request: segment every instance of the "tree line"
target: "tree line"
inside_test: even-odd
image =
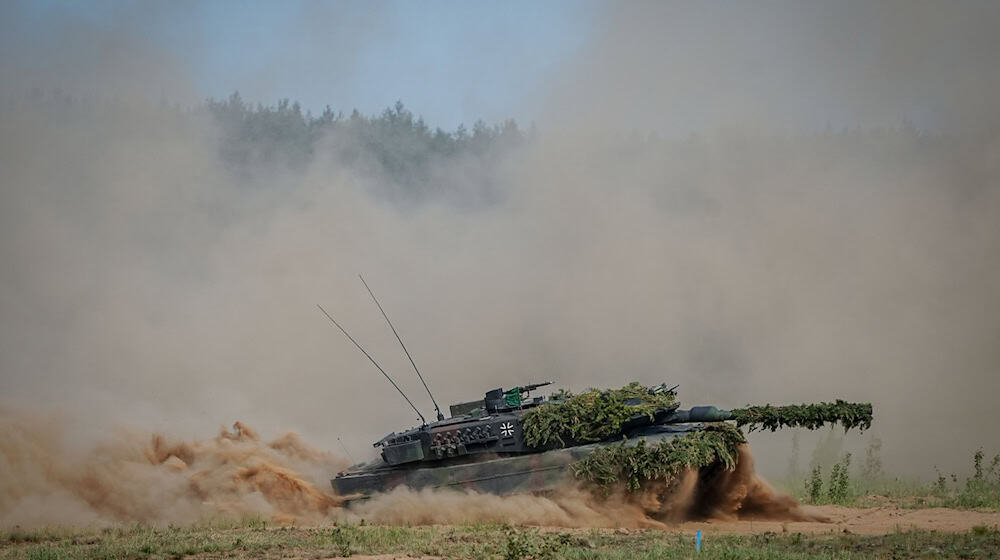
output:
[[[260,166],[280,165],[291,169],[300,168],[320,156],[330,157],[336,164],[379,176],[388,196],[417,199],[434,191],[447,191],[466,188],[451,182],[473,178],[480,180],[493,176],[492,169],[528,139],[512,118],[491,126],[478,119],[470,130],[460,124],[455,131],[446,131],[439,127],[432,128],[398,101],[378,114],[366,116],[355,109],[348,116],[327,106],[318,116],[303,110],[299,103],[284,99],[271,106],[247,104],[236,91],[225,100],[208,99],[204,107],[221,129],[220,152],[223,161],[235,170],[251,170]],[[458,159],[474,170],[460,179],[449,171]]]

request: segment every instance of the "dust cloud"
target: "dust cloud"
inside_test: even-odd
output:
[[[737,520],[826,521],[823,517],[804,510],[793,498],[773,491],[754,473],[751,465],[714,481],[707,478],[700,480],[697,472],[691,471],[685,474],[681,485],[664,488],[653,485],[633,494],[617,488],[605,495],[602,491],[586,489],[571,484],[543,495],[523,495],[502,496],[450,490],[416,490],[400,487],[366,501],[352,504],[339,519],[355,522],[361,520],[389,524],[434,524],[509,523],[523,525],[583,528],[590,527],[613,528],[667,528],[674,524],[695,520]]]
[[[332,509],[340,506],[340,499],[321,489],[331,473],[343,469],[347,462],[309,447],[293,432],[266,443],[250,428],[238,421],[231,430],[223,428],[215,438],[187,441],[122,429],[91,446],[72,441],[75,434],[71,417],[35,414],[4,409],[0,413],[5,428],[0,437],[0,526],[86,525],[119,523],[184,524],[226,518],[260,517],[282,523],[318,521],[329,517]]]
[[[454,524],[485,522],[564,527],[645,528],[666,528],[673,524],[695,520],[739,520],[826,521],[824,517],[804,509],[795,499],[774,490],[756,473],[750,449],[745,445],[740,448],[736,468],[730,472],[720,467],[685,471],[680,479],[669,484],[650,482],[634,494],[618,487],[605,490],[587,487],[568,481],[565,486],[541,495],[525,495],[499,496],[466,491],[397,488],[368,500],[352,503],[340,518],[350,521],[368,520],[378,523],[401,524]]]
[[[697,499],[687,500],[690,505],[686,516],[702,515],[707,518],[718,519],[784,520],[789,521],[827,521],[825,517],[804,509],[794,498],[777,491],[755,472],[754,459],[749,447],[745,444],[740,447],[738,459],[735,469],[731,471],[726,470],[716,473],[716,477],[706,483]]]
[[[103,525],[120,523],[185,524],[226,519],[261,519],[281,524],[313,524],[333,521],[415,525],[489,522],[562,527],[656,527],[694,519],[744,519],[818,520],[802,511],[791,497],[775,495],[755,473],[748,448],[741,449],[736,470],[711,472],[700,478],[696,471],[688,471],[677,485],[652,484],[634,495],[615,488],[608,492],[586,489],[571,482],[545,495],[496,496],[473,491],[396,489],[349,505],[331,492],[328,477],[348,467],[345,460],[311,447],[292,432],[267,442],[248,425],[238,422],[209,439],[183,440],[161,435],[121,430],[92,446],[80,445],[70,416],[0,409],[5,429],[0,438],[0,526]]]
[[[528,111],[539,124],[537,134],[487,168],[481,154],[437,163],[427,176],[461,190],[434,189],[402,202],[389,195],[402,189],[379,164],[353,165],[331,146],[364,147],[348,134],[319,138],[308,161],[296,167],[264,160],[237,170],[220,155],[221,127],[204,109],[173,105],[198,94],[188,68],[139,25],[144,15],[121,10],[110,27],[65,20],[21,48],[5,33],[0,91],[0,401],[8,409],[75,417],[67,447],[85,457],[102,441],[134,460],[119,471],[92,471],[94,495],[61,490],[68,506],[50,508],[32,480],[4,490],[4,522],[69,521],[122,514],[143,519],[168,496],[187,496],[200,454],[148,463],[149,433],[165,433],[205,448],[259,448],[280,466],[322,481],[332,473],[288,442],[275,449],[234,431],[234,439],[203,440],[205,429],[243,418],[270,433],[296,432],[319,449],[346,449],[357,461],[371,458],[371,441],[419,421],[387,384],[314,307],[320,302],[364,344],[427,414],[431,403],[356,277],[365,274],[442,404],[470,400],[495,387],[551,380],[570,390],[621,385],[629,381],[679,383],[683,404],[795,403],[839,398],[873,402],[887,472],[916,475],[964,469],[972,451],[995,440],[995,396],[1000,390],[1000,145],[995,58],[997,3],[952,2],[942,18],[904,4],[821,3],[817,13],[794,2],[775,17],[722,3],[608,5],[580,54],[553,71],[551,88],[511,112]],[[19,450],[7,464],[44,482],[68,477],[51,436],[3,420],[4,438]],[[92,514],[90,502],[117,496],[105,475],[140,481],[147,472],[164,483],[141,486],[164,491]],[[759,468],[770,475],[786,465],[787,435],[751,435]],[[266,487],[292,481],[274,470],[224,484],[266,495]],[[0,8],[5,32],[28,16],[13,2]],[[203,515],[202,503],[177,498],[177,518]],[[59,435],[59,421],[38,422]]]

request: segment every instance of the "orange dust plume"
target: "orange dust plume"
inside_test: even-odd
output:
[[[732,470],[727,470],[720,465],[697,470],[687,469],[671,484],[656,482],[648,483],[638,492],[631,495],[630,501],[639,505],[648,519],[668,524],[687,521],[712,519],[732,521],[740,520],[807,521],[826,522],[826,517],[805,510],[794,497],[778,492],[756,473],[753,456],[748,445],[739,446],[736,467]]]
[[[70,436],[71,424],[66,418],[0,410],[0,422],[6,427],[0,434],[0,526],[20,526],[99,524],[123,522],[164,523],[190,523],[219,516],[234,517],[257,515],[284,522],[306,522],[325,518],[341,502],[325,488],[330,474],[346,467],[346,462],[329,454],[310,448],[292,432],[267,443],[247,425],[237,422],[232,430],[222,429],[215,438],[193,441],[179,441],[157,434],[143,434],[121,429],[96,445],[84,445]]]
[[[720,472],[716,480],[706,486],[706,490],[692,511],[696,515],[719,519],[751,519],[793,521],[829,521],[823,516],[804,510],[793,497],[779,493],[755,473],[753,457],[748,446],[743,444],[739,451],[739,458],[735,470]]]
[[[740,446],[736,468],[731,471],[721,469],[708,475],[700,484],[697,490],[697,497],[688,503],[686,516],[691,519],[705,518],[729,520],[749,519],[754,520],[809,521],[826,522],[826,517],[804,510],[795,498],[778,492],[757,474],[754,467],[754,459],[749,447],[745,444]]]

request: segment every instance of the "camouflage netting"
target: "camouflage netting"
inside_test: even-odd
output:
[[[574,476],[607,489],[613,486],[622,485],[629,491],[638,491],[646,481],[657,480],[672,485],[686,468],[697,469],[720,462],[728,470],[735,469],[738,453],[737,448],[746,441],[741,431],[728,423],[708,424],[704,430],[694,432],[650,446],[642,439],[635,445],[618,444],[600,448],[588,457],[573,466]]]
[[[813,430],[827,424],[840,423],[846,431],[852,428],[858,428],[863,431],[870,428],[873,417],[873,411],[871,403],[852,403],[839,400],[833,403],[825,403],[782,406],[748,406],[744,408],[732,410],[732,419],[736,421],[738,427],[747,426],[751,432],[757,429],[766,429],[772,431],[786,427],[801,427]]]
[[[784,406],[750,406],[730,411],[736,426],[722,422],[705,424],[704,429],[652,445],[641,439],[636,445],[617,444],[601,448],[573,467],[577,477],[605,488],[620,484],[630,491],[638,490],[646,481],[657,480],[671,485],[686,468],[696,469],[717,463],[729,470],[735,469],[738,446],[746,442],[740,427],[746,427],[750,431],[765,429],[772,431],[787,427],[818,428],[826,424],[840,423],[847,430],[854,428],[869,429],[872,421],[872,405],[868,403],[851,403],[839,399],[833,403],[825,403]],[[654,391],[634,381],[621,389],[603,391],[592,389],[578,395],[564,392],[554,395],[550,403],[528,411],[522,418],[525,439],[529,445],[539,447],[555,444],[561,447],[605,440],[620,434],[622,425],[637,414],[644,414],[652,418],[655,410],[676,405],[676,394],[671,391]]]
[[[676,404],[676,395],[672,391],[654,392],[635,381],[620,389],[603,391],[592,389],[578,395],[566,392],[555,395],[553,402],[530,410],[521,418],[525,439],[529,446],[538,447],[556,443],[563,448],[570,443],[587,443],[600,441],[619,433],[622,425],[636,414],[646,414],[652,417],[655,410]],[[639,401],[634,404],[625,404],[633,399]]]

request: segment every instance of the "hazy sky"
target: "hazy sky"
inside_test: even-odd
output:
[[[82,2],[74,0],[46,0],[6,5],[4,51],[35,54],[21,59],[58,65],[60,57],[45,52],[68,27],[83,29],[89,38],[106,37],[108,33],[122,33],[171,55],[188,71],[196,97],[224,97],[238,89],[246,99],[271,103],[285,96],[301,102],[305,108],[320,112],[329,103],[335,110],[377,112],[400,99],[437,125],[451,129],[463,121],[468,126],[477,119],[532,118],[518,110],[525,96],[537,96],[547,78],[587,39],[596,7],[592,1],[578,1],[469,3],[465,2],[240,2],[224,0],[209,2]]]
[[[997,116],[992,94],[1000,88],[998,63],[1000,3],[982,0],[946,3],[887,0],[880,2],[627,2],[564,1],[530,2],[230,2],[82,2],[78,0],[5,1],[0,7],[0,66],[19,87],[60,87],[82,94],[130,94],[142,86],[146,95],[187,103],[240,91],[247,100],[271,104],[287,96],[315,112],[329,104],[336,110],[378,112],[399,99],[434,126],[452,129],[459,124],[510,118],[554,126],[594,122],[670,134],[737,126],[789,130],[898,125],[906,119],[923,129],[978,125]],[[104,62],[105,74],[81,76],[81,68],[93,67],[94,56]]]

